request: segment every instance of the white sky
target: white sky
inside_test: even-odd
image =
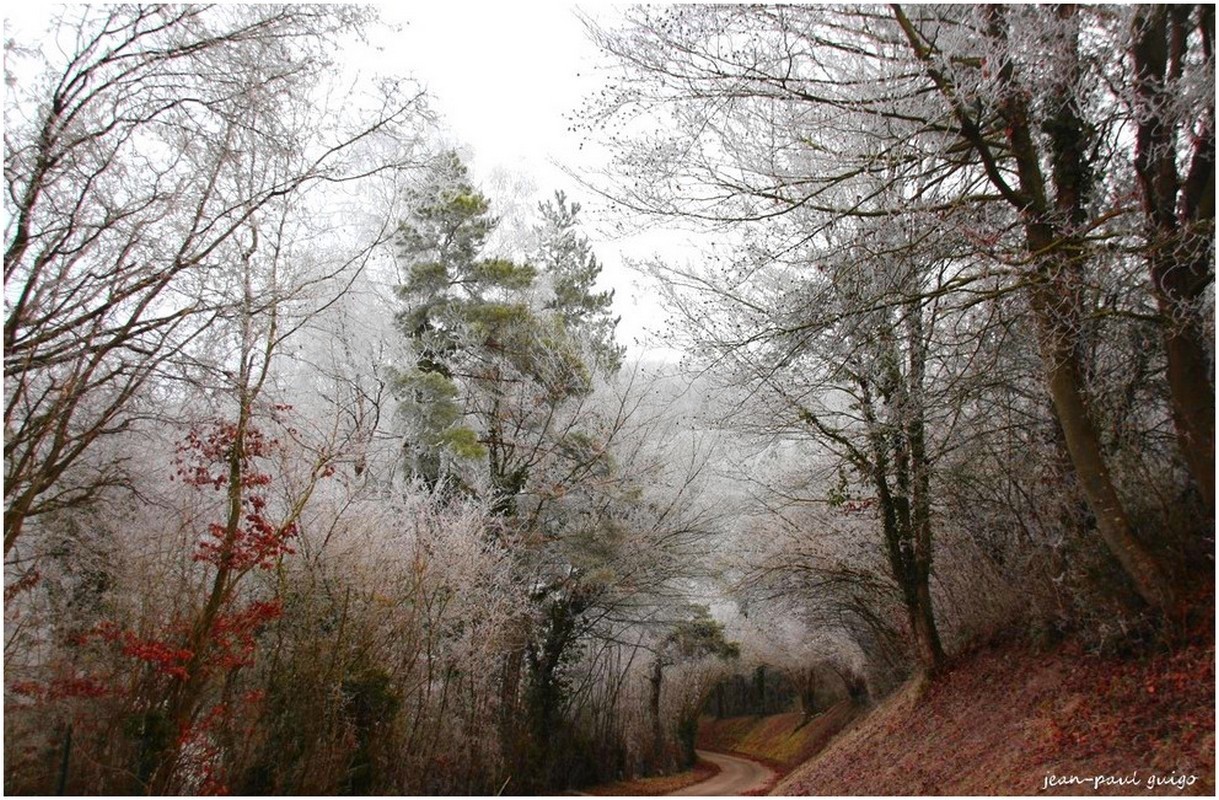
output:
[[[564,114],[576,108],[585,92],[597,86],[591,75],[593,48],[586,42],[582,26],[569,5],[544,4],[431,2],[407,3],[382,9],[386,22],[405,22],[402,32],[396,35],[387,61],[413,74],[429,89],[434,107],[442,113],[456,137],[472,145],[479,170],[499,166],[531,174],[540,185],[569,180],[549,162],[553,159],[569,160],[577,155],[575,134],[566,134]]]

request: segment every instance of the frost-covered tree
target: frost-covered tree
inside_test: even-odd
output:
[[[1037,467],[1007,488],[1049,485],[1064,497],[1079,496],[1080,508],[1038,528],[1042,547],[1051,528],[1094,528],[1146,606],[1172,614],[1180,599],[1170,550],[1200,534],[1170,521],[1171,510],[1143,489],[1147,473],[1159,475],[1167,491],[1210,504],[1206,424],[1185,420],[1213,400],[1213,383],[1204,367],[1184,381],[1169,360],[1207,362],[1214,345],[1197,339],[1175,356],[1145,349],[1148,325],[1171,338],[1189,330],[1184,306],[1207,308],[1210,265],[1205,202],[1194,204],[1186,187],[1206,184],[1213,99],[1208,85],[1210,15],[1204,10],[1140,14],[1118,8],[806,7],[637,8],[615,31],[593,28],[593,36],[624,70],[587,110],[589,130],[622,125],[612,140],[614,184],[602,187],[625,208],[648,216],[706,223],[736,233],[707,268],[671,271],[682,283],[677,307],[736,346],[740,362],[719,354],[706,363],[749,366],[768,389],[748,395],[774,407],[801,376],[796,354],[826,328],[818,278],[783,274],[771,265],[801,258],[809,275],[828,259],[843,272],[887,273],[910,257],[918,280],[853,297],[838,318],[901,318],[900,326],[862,325],[866,348],[844,337],[831,362],[844,365],[888,339],[896,344],[887,359],[911,370],[882,393],[883,353],[867,357],[880,371],[830,407],[835,415],[852,406],[895,468],[908,456],[910,500],[929,464],[915,453],[918,428],[962,464],[969,446],[980,459],[1019,438],[1045,454]],[[1180,276],[1179,302],[1147,284],[1139,259],[1149,254],[1145,220],[1129,202],[1128,187],[1153,170],[1163,177],[1159,207],[1185,208],[1173,223],[1160,213],[1162,234],[1180,226],[1181,253],[1199,256]],[[1177,67],[1163,67],[1183,106],[1168,106],[1156,76],[1165,42],[1176,41]],[[1175,420],[1180,460],[1162,449],[1158,430],[1166,417]],[[926,325],[923,337],[906,337],[906,325],[947,312],[951,327]],[[1035,434],[1021,439],[983,407],[1022,419]],[[1037,393],[1049,402],[1029,402],[1028,352],[1040,357]],[[920,347],[946,370],[917,381]],[[947,234],[949,249],[927,257],[923,242]],[[908,426],[902,433],[877,410],[878,397]],[[1185,126],[1193,129],[1195,146],[1166,144]],[[838,431],[828,426],[808,433],[829,445]],[[1174,188],[1172,174],[1197,174],[1197,181]],[[869,263],[849,254],[843,240],[873,256]],[[1133,165],[1122,144],[1143,140]],[[1173,122],[1158,122],[1153,108],[1171,109]],[[1140,363],[1137,380],[1117,364]],[[940,417],[920,422],[916,404]],[[943,396],[913,402],[932,387]],[[807,308],[803,318],[774,311]]]
[[[539,204],[539,211],[542,221],[534,230],[540,243],[534,260],[541,271],[549,276],[554,297],[544,302],[544,307],[560,315],[566,329],[580,341],[592,365],[609,374],[616,372],[621,366],[624,350],[613,338],[618,319],[611,316],[613,290],[595,291],[595,286],[601,270],[588,239],[580,230],[578,216],[581,207],[579,203],[569,202],[563,192],[558,191],[553,199]]]
[[[106,438],[127,431],[147,412],[149,382],[168,373],[181,378],[184,350],[224,312],[208,288],[211,276],[243,258],[249,221],[268,205],[290,198],[303,204],[305,192],[393,166],[358,164],[353,158],[365,142],[412,122],[420,108],[417,95],[392,90],[375,114],[338,125],[333,115],[310,112],[336,38],[359,28],[369,16],[346,7],[319,7],[86,6],[60,11],[50,26],[58,46],[26,50],[16,45],[6,53],[5,180],[5,553],[9,553],[33,519],[87,502],[124,481],[122,460],[89,460]],[[246,169],[256,155],[259,168]]]

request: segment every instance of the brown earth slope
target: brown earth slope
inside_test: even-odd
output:
[[[782,781],[774,793],[827,795],[1112,794],[1215,794],[1214,647],[1212,643],[1184,648],[1176,652],[1131,659],[1090,655],[1071,647],[1041,654],[1015,644],[983,650],[959,660],[951,671],[932,684],[911,683],[843,731],[825,749]],[[1046,788],[1049,777],[1075,782]],[[1174,783],[1152,785],[1157,777]]]
[[[783,773],[804,762],[822,749],[859,711],[858,707],[844,700],[806,721],[799,712],[762,716],[748,716],[714,719],[707,717],[700,721],[698,737],[699,747],[714,751],[737,754],[760,761]]]

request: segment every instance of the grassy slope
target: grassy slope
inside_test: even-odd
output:
[[[782,773],[803,762],[822,749],[857,713],[856,707],[845,701],[826,710],[801,727],[801,713],[790,713],[766,716],[750,716],[721,719],[704,718],[701,722],[698,737],[698,746],[705,749],[742,755],[762,762]]]
[[[949,673],[931,685],[911,683],[853,724],[819,754],[779,783],[777,794],[929,794],[933,795],[1040,794],[1046,776],[1134,775],[1140,784],[1115,787],[1067,786],[1049,792],[1065,794],[1213,794],[1215,785],[1214,645],[1210,644],[1187,647],[1175,653],[1129,659],[1088,655],[1068,647],[1055,652],[1037,653],[1016,644],[981,650],[960,660]],[[1196,775],[1197,781],[1183,792],[1171,787],[1147,788],[1150,775],[1169,776]]]

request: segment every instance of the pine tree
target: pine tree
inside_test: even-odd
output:
[[[469,183],[466,168],[455,153],[448,153],[434,170],[430,180],[409,198],[410,216],[399,225],[399,256],[408,268],[407,281],[396,290],[404,305],[396,320],[413,347],[415,364],[396,376],[402,412],[409,424],[408,459],[411,472],[432,487],[458,479],[453,459],[479,459],[488,452],[467,416],[462,389],[490,353],[507,349],[511,338],[522,338],[515,329],[528,324],[530,313],[519,294],[534,281],[535,269],[506,260],[482,258],[486,240],[498,222],[490,213],[490,201]]]
[[[614,291],[593,291],[601,270],[588,239],[579,229],[577,217],[581,207],[579,203],[568,203],[565,193],[556,190],[554,200],[538,204],[543,223],[535,229],[540,241],[536,259],[541,270],[551,276],[554,296],[544,306],[558,314],[567,332],[579,339],[592,363],[607,374],[613,374],[621,365],[624,349],[614,341],[614,334],[619,318],[610,315]]]
[[[594,370],[609,375],[621,364],[622,351],[612,339],[617,320],[608,315],[613,293],[593,291],[600,267],[575,219],[580,207],[557,192],[555,201],[542,204],[535,265],[487,255],[487,241],[497,224],[488,199],[471,185],[465,165],[451,152],[436,166],[429,181],[409,198],[410,215],[399,227],[399,256],[409,272],[397,294],[404,305],[396,320],[415,353],[412,367],[397,374],[402,413],[408,422],[409,470],[432,487],[443,484],[477,493],[473,484],[481,482],[500,516],[511,517],[535,467],[571,449],[574,426],[561,424],[555,412],[571,400],[592,392]],[[486,472],[483,481],[474,481],[469,466],[485,458]],[[541,302],[535,285],[544,283],[552,289]]]

